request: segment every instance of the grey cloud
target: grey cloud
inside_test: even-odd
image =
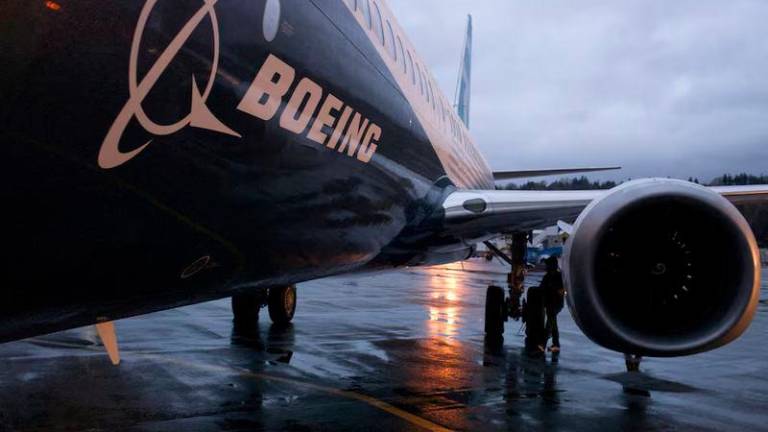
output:
[[[623,2],[554,0],[545,2],[497,0],[388,0],[392,9],[449,99],[453,98],[467,12],[473,14],[475,31],[471,132],[494,170],[604,164],[621,164],[627,168],[621,173],[602,177],[693,176],[707,179],[729,170],[768,173],[768,74],[768,48],[765,25],[768,20],[768,2],[744,0],[725,2],[703,1],[629,1]]]

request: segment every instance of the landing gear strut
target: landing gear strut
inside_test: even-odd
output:
[[[512,235],[511,254],[511,271],[508,277],[509,295],[508,304],[509,316],[518,321],[522,316],[521,299],[524,292],[524,286],[526,267],[527,244],[529,235],[524,232],[519,232]]]
[[[267,305],[270,318],[274,324],[283,325],[290,323],[295,313],[297,300],[296,289],[295,285],[271,288],[268,292],[262,291],[244,293],[240,293],[232,296],[231,303],[235,324],[243,324],[254,323],[258,321],[260,309]]]

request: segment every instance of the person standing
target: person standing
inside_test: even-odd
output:
[[[558,267],[558,259],[554,255],[545,260],[546,268],[546,272],[542,280],[541,285],[544,302],[546,318],[545,329],[546,333],[545,346],[547,338],[552,337],[552,344],[549,348],[550,352],[556,353],[560,351],[559,330],[557,320],[557,316],[564,306],[565,291],[561,272]]]

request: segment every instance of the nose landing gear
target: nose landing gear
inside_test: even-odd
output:
[[[276,287],[272,288],[267,291],[261,290],[254,292],[239,293],[232,296],[231,303],[232,310],[234,317],[234,321],[239,324],[253,323],[258,321],[260,309],[265,306],[267,306],[270,318],[275,325],[286,325],[290,323],[295,313],[297,301],[296,285],[288,285],[290,286]]]

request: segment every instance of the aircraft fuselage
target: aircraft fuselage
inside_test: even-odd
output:
[[[435,253],[424,246],[429,225],[438,223],[442,201],[452,188],[492,188],[491,173],[454,114],[383,4],[381,11],[356,11],[354,1],[202,1],[181,5],[171,1],[71,2],[52,3],[12,0],[0,8],[6,23],[0,31],[3,167],[4,268],[0,293],[0,342],[222,297],[241,291],[294,283],[340,273],[454,260],[466,254],[469,247],[458,242]],[[383,14],[382,34],[370,14]],[[396,28],[390,39],[387,26]]]

